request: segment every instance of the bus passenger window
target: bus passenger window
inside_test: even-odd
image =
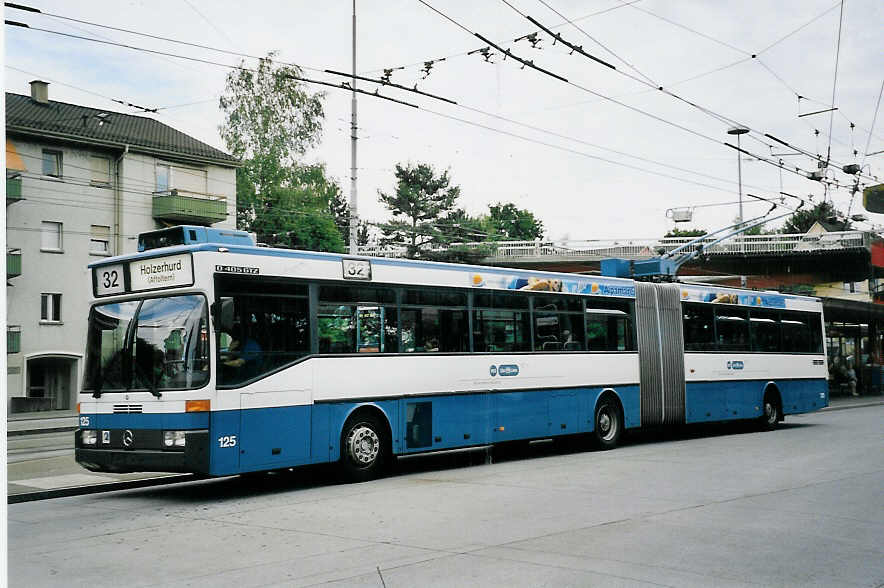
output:
[[[749,339],[748,318],[746,310],[733,308],[715,308],[716,321],[715,324],[718,349],[722,351],[750,351]]]
[[[773,310],[757,309],[750,309],[750,333],[752,344],[752,350],[756,352],[780,352],[780,326],[779,313]]]
[[[587,307],[585,321],[587,347],[588,351],[623,351],[632,350],[631,336],[632,332],[628,314],[621,310],[617,310]]]
[[[402,294],[401,326],[401,353],[469,352],[467,301],[466,293],[459,290],[436,288],[405,288]]]
[[[820,352],[811,348],[811,328],[809,324],[807,313],[791,312],[784,312],[781,320],[782,330],[782,337],[783,351],[789,353],[804,353],[812,351]],[[818,332],[819,327],[815,328]]]
[[[582,302],[579,297],[560,296],[538,296],[534,298],[534,351],[584,351],[585,340]]]
[[[684,342],[685,351],[707,351],[716,349],[713,320],[714,312],[711,306],[686,302],[683,306],[683,320]]]

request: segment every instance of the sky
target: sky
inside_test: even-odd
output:
[[[376,194],[395,190],[395,164],[429,163],[462,188],[459,205],[472,214],[486,213],[489,203],[512,202],[543,220],[547,238],[578,240],[658,237],[672,228],[671,209],[693,209],[693,221],[677,227],[716,230],[732,223],[739,211],[738,153],[723,143],[736,141],[727,131],[736,124],[751,129],[739,142],[750,153],[785,162],[785,170],[746,155],[741,160],[744,219],[764,214],[771,206],[745,194],[778,199],[781,191],[817,202],[829,197],[841,211],[870,217],[860,228],[884,227],[884,216],[862,211],[861,192],[851,202],[850,177],[839,170],[842,164],[864,164],[862,185],[884,182],[884,154],[863,156],[884,149],[884,111],[875,115],[884,77],[884,3],[874,0],[803,0],[734,2],[639,0],[425,0],[356,1],[356,67],[358,74],[378,79],[384,68],[394,68],[391,81],[456,101],[457,105],[387,87],[379,93],[420,106],[415,108],[364,95],[358,95],[358,205],[360,217],[377,223],[390,217]],[[28,95],[30,79],[48,80],[50,99],[135,114],[110,98],[161,110],[151,117],[224,150],[218,129],[223,117],[218,104],[229,68],[9,26],[5,27],[4,84],[7,91]],[[352,71],[352,2],[348,0],[231,2],[202,0],[52,1],[25,2],[43,12],[252,55],[278,51],[278,60],[303,66],[305,76],[338,84],[343,80],[321,70]],[[320,145],[305,155],[304,163],[322,163],[350,197],[350,92],[312,85],[310,92],[325,92],[325,121]],[[36,27],[231,65],[256,61],[33,13],[7,9],[4,17]],[[826,177],[841,184],[828,189],[803,174],[817,169],[817,160],[763,137],[768,133],[810,154],[831,155]],[[473,50],[488,46],[478,34],[568,82],[494,54],[491,64]],[[527,19],[526,15],[612,68],[570,50]],[[516,38],[538,31],[539,48]],[[425,75],[422,63],[443,58]],[[357,86],[373,93],[378,85],[360,81]],[[834,104],[836,111],[804,116]],[[797,206],[798,199],[785,198],[784,206]]]

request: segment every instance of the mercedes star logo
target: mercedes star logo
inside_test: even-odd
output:
[[[126,447],[131,447],[133,443],[134,439],[134,433],[130,430],[125,430],[123,436],[123,445]]]

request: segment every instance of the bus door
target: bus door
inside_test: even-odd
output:
[[[296,466],[308,463],[310,455],[310,442],[311,434],[310,421],[312,391],[307,387],[301,389],[294,388],[270,391],[240,392],[240,470],[245,471]]]
[[[636,282],[636,329],[640,366],[641,425],[678,424],[685,422],[685,385],[683,333],[680,292],[678,284],[659,284]]]

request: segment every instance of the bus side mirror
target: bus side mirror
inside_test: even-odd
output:
[[[212,304],[212,312],[215,323],[216,330],[230,333],[233,329],[234,323],[234,301],[232,297],[222,297]]]

